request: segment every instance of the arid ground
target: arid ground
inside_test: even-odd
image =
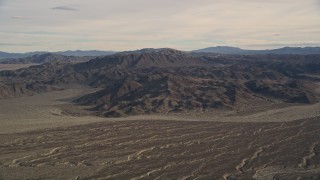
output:
[[[4,99],[0,101],[0,118],[1,122],[0,149],[0,179],[146,179],[292,179],[320,179],[320,125],[319,104],[309,105],[293,105],[289,107],[282,105],[263,111],[256,110],[251,112],[218,112],[207,115],[190,117],[176,115],[162,116],[134,116],[126,118],[100,118],[84,113],[74,114],[70,109],[84,107],[74,106],[69,103],[73,96],[92,89],[75,88],[67,90],[52,92],[26,97]],[[82,112],[78,108],[75,112]],[[63,110],[68,108],[70,112]]]
[[[0,71],[0,179],[186,179],[257,179],[261,180],[288,179],[320,179],[320,55],[289,55],[217,56],[213,54],[194,54],[166,48],[162,49],[149,49],[133,52],[127,52],[92,59],[57,56],[51,54],[16,60],[23,63],[37,62],[42,64],[12,71]],[[1,69],[20,68],[6,66]]]

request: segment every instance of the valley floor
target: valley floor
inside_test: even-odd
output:
[[[300,179],[320,178],[320,108],[320,104],[287,106],[275,109],[270,107],[264,111],[258,111],[242,113],[218,111],[211,114],[196,114],[192,116],[170,115],[136,116],[118,119],[108,119],[96,117],[68,103],[73,97],[91,89],[75,88],[66,90],[47,93],[29,97],[14,98],[0,100],[0,179],[129,179],[193,179],[197,178],[204,179],[275,179]]]

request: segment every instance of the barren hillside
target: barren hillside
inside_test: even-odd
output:
[[[319,81],[320,55],[234,55],[218,56],[211,54],[193,54],[171,49],[146,49],[135,52],[126,52],[104,57],[98,57],[87,62],[74,64],[59,62],[53,62],[14,71],[1,71],[0,76],[2,80],[0,87],[0,97],[7,97],[21,96],[62,89],[71,84],[79,84],[102,88],[103,90],[90,94],[85,94],[73,102],[77,104],[95,106],[92,110],[99,115],[117,117],[121,116],[158,113],[162,114],[188,112],[207,112],[216,109],[233,110],[245,105],[247,107],[259,104],[267,104],[280,102],[295,103],[314,103],[320,100],[319,95],[314,89]],[[312,79],[310,75],[314,75]]]

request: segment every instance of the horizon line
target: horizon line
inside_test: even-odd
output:
[[[156,47],[158,48],[153,47],[149,47],[137,49],[119,50],[107,50],[89,49],[73,49],[75,50],[69,49],[65,50],[51,51],[43,50],[27,51],[23,52],[5,51],[1,51],[0,49],[0,52],[7,53],[15,53],[20,54],[31,53],[40,52],[53,53],[71,51],[97,51],[108,52],[106,51],[115,52],[119,52],[132,51],[136,51],[144,49],[162,49],[166,48],[173,49],[181,51],[193,51],[205,49],[209,48],[224,47],[234,48],[238,48],[242,50],[258,51],[265,50],[273,50],[285,48],[315,48],[319,47],[320,49],[320,45],[312,46],[283,46],[278,48],[274,48],[256,49],[248,49],[235,46],[221,45],[217,46],[210,46],[197,49],[189,50],[182,50],[177,48],[167,47]]]

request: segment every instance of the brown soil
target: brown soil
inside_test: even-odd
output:
[[[62,62],[52,62],[13,71],[0,71],[0,159],[0,179],[194,179],[320,179],[320,102],[319,55],[306,56],[290,55],[229,56],[193,55],[170,49],[161,49],[144,52],[119,54],[94,59],[88,62],[75,64]],[[94,115],[99,115],[118,118],[100,118]],[[49,61],[54,60],[49,56],[44,58]]]
[[[166,121],[155,120],[107,122],[85,125],[42,130],[6,135],[0,135],[0,173],[2,179],[131,179],[249,179],[319,179],[320,170],[319,161],[320,144],[319,140],[320,134],[320,117],[283,123],[228,123],[206,122]]]
[[[6,133],[21,132],[39,129],[74,125],[90,123],[104,120],[103,118],[95,117],[87,117],[90,113],[90,112],[83,110],[82,107],[76,106],[70,103],[69,101],[83,93],[87,93],[96,91],[96,89],[89,88],[81,86],[75,86],[65,90],[57,91],[34,95],[35,96],[20,97],[16,98],[0,99],[0,134]],[[72,114],[73,112],[73,117],[65,114]],[[83,117],[79,117],[80,114]]]
[[[266,106],[264,111],[248,110],[243,113],[236,111],[217,110],[213,112],[182,114],[132,116],[124,118],[101,118],[91,115],[81,107],[70,104],[73,99],[83,93],[89,93],[98,90],[79,86],[64,90],[46,93],[33,96],[5,99],[0,100],[0,179],[169,179],[304,179],[319,179],[320,169],[319,163],[320,141],[320,104],[308,105],[293,105],[280,104],[276,107]]]

